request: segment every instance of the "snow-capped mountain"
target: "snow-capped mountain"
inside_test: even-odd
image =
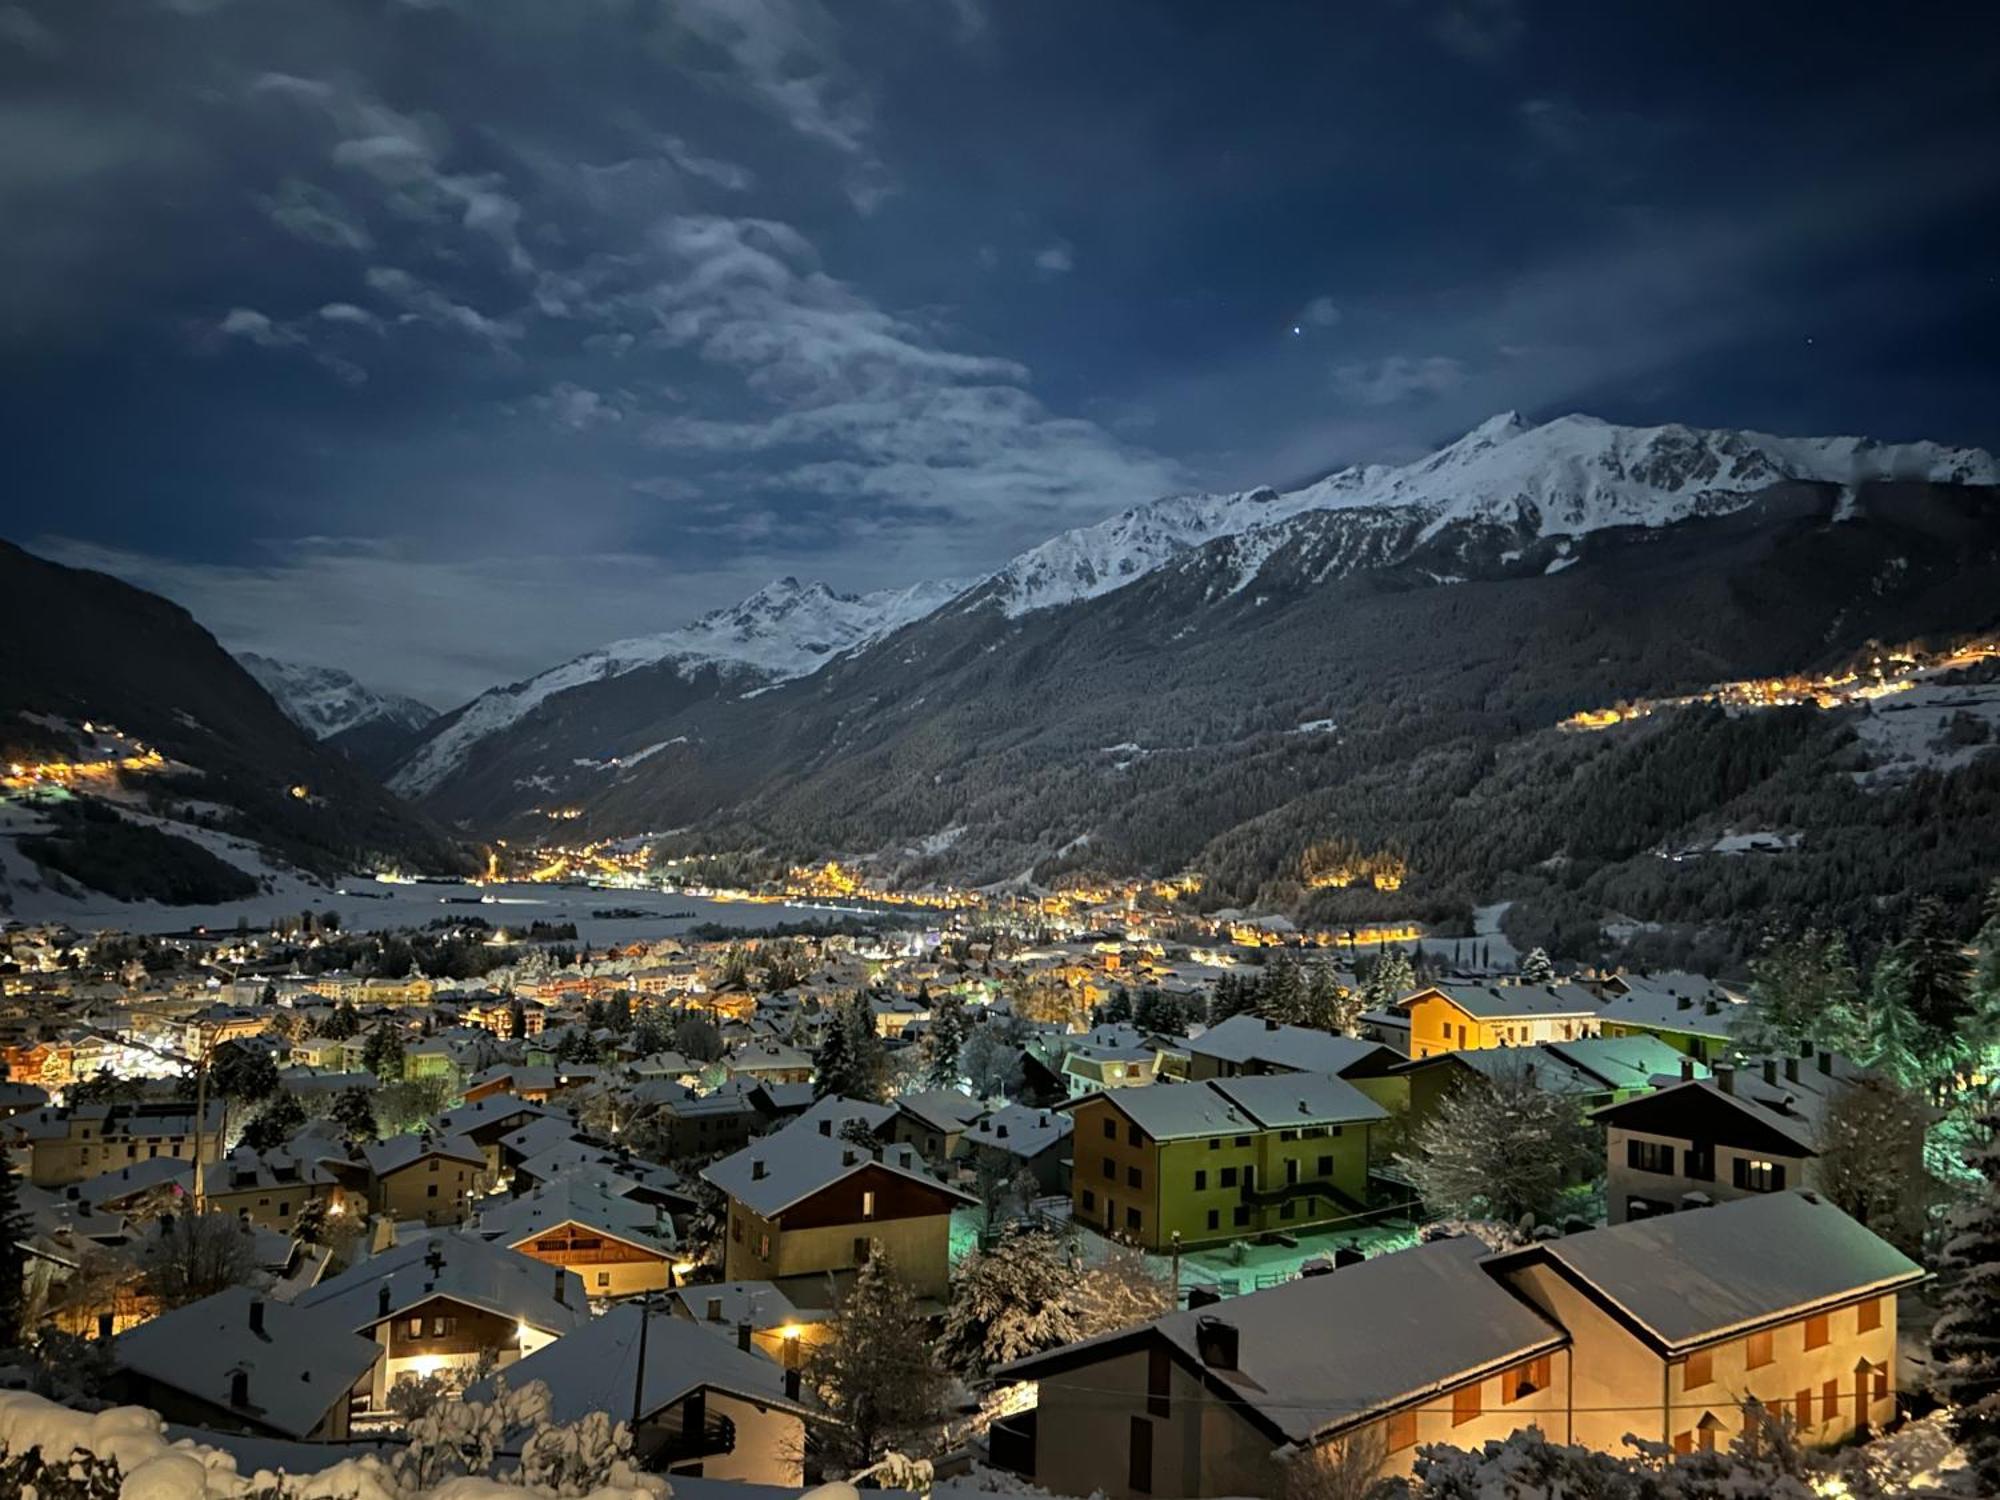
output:
[[[966,588],[964,580],[942,580],[861,595],[840,594],[821,583],[787,577],[766,585],[737,604],[705,614],[679,629],[615,642],[584,654],[525,681],[487,691],[456,713],[419,747],[391,778],[391,788],[405,796],[421,797],[450,776],[478,743],[511,727],[557,693],[649,668],[671,665],[683,678],[710,667],[753,687],[807,675],[841,653],[858,649],[938,609]]]
[[[327,740],[362,726],[380,724],[411,734],[438,718],[437,710],[413,698],[374,692],[347,672],[336,669],[281,661],[254,653],[238,653],[237,660],[265,689],[289,717],[317,740]]]
[[[1259,488],[1233,494],[1178,495],[1135,506],[1103,522],[1066,532],[1017,556],[972,598],[996,601],[1009,617],[1112,593],[1210,541],[1258,532],[1264,544],[1239,547],[1246,560],[1268,553],[1283,539],[1284,523],[1311,512],[1363,509],[1400,512],[1382,519],[1392,532],[1418,512],[1426,538],[1455,523],[1504,528],[1519,539],[1577,536],[1619,525],[1657,527],[1738,509],[1768,487],[1791,479],[1851,486],[1883,478],[1986,485],[2000,480],[2000,466],[1986,451],[1928,443],[1886,444],[1859,437],[1788,438],[1747,431],[1696,429],[1677,424],[1646,428],[1622,427],[1577,414],[1534,426],[1510,411],[1486,421],[1452,444],[1406,466],[1354,465],[1293,492]]]

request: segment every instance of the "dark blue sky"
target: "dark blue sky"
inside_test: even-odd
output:
[[[1410,456],[1502,410],[1999,444],[2000,14],[1979,5],[1536,5],[1517,0],[1242,3],[1088,0],[0,0],[0,531],[58,557],[106,566],[185,601],[230,644],[335,665],[444,703],[611,638],[663,629],[786,572],[863,588],[991,568],[1024,544],[1170,488],[1296,481],[1348,461]]]

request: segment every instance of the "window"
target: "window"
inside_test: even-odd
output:
[[[1136,1166],[1128,1166],[1126,1175],[1127,1185],[1134,1189],[1141,1189],[1143,1182],[1142,1170]]]
[[[1208,1230],[1218,1230],[1220,1226],[1220,1215],[1219,1210],[1211,1209],[1207,1211],[1206,1222]]]
[[[1168,1417],[1170,1413],[1170,1356],[1164,1345],[1156,1344],[1149,1349],[1147,1411],[1150,1416]]]
[[[1101,1159],[1101,1169],[1102,1175],[1106,1180],[1116,1180],[1116,1165],[1109,1157]]]
[[[1238,1178],[1238,1169],[1234,1167],[1225,1167],[1220,1169],[1219,1178],[1220,1186],[1225,1188],[1236,1187]]]
[[[1700,1143],[1683,1151],[1683,1176],[1693,1180],[1714,1181],[1714,1157],[1712,1144]]]
[[[1153,1430],[1148,1419],[1134,1415],[1130,1420],[1128,1479],[1128,1488],[1138,1494],[1150,1494],[1152,1487],[1152,1446]]]
[[[1675,1151],[1671,1144],[1633,1139],[1627,1141],[1627,1163],[1632,1170],[1665,1175],[1674,1173]]]
[[[1770,1364],[1774,1360],[1773,1335],[1769,1330],[1747,1336],[1745,1343],[1745,1361],[1747,1369],[1754,1370]],[[1808,1347],[1813,1347],[1808,1338]]]
[[[1824,1314],[1808,1317],[1805,1324],[1804,1349],[1811,1350],[1825,1347],[1830,1341],[1829,1317]]]
[[[861,1198],[861,1217],[865,1220],[872,1220],[876,1215],[877,1203],[875,1190],[863,1190]]]
[[[1417,1411],[1409,1410],[1391,1415],[1384,1424],[1384,1439],[1386,1451],[1392,1453],[1402,1451],[1415,1445],[1417,1438]]]
[[[1094,1211],[1096,1206],[1094,1190],[1084,1189],[1082,1193],[1083,1208],[1087,1211]]]
[[[1142,1136],[1139,1127],[1135,1124],[1128,1125],[1127,1142],[1131,1147],[1139,1147],[1142,1142]]]
[[[1280,1130],[1279,1135],[1280,1143],[1288,1143],[1298,1140],[1298,1132],[1295,1130]]]
[[[443,1337],[455,1332],[455,1318],[441,1315],[433,1316],[431,1331],[433,1337]]]
[[[1879,1329],[1882,1324],[1882,1312],[1881,1299],[1877,1298],[1857,1305],[1857,1333],[1865,1333]]]
[[[1879,1402],[1888,1398],[1889,1392],[1888,1367],[1886,1363],[1879,1363],[1872,1368],[1872,1399]]]
[[[437,1184],[433,1183],[427,1185],[426,1192],[428,1198],[434,1198],[438,1197],[438,1188]]]
[[[1300,1162],[1294,1158],[1287,1158],[1284,1164],[1285,1170],[1285,1182],[1288,1186],[1296,1184],[1299,1180]]]
[[[1212,1151],[1221,1149],[1221,1139],[1217,1137],[1207,1139],[1207,1149]]]
[[[1838,1379],[1831,1379],[1824,1382],[1821,1388],[1821,1420],[1828,1423],[1836,1420],[1839,1411],[1840,1393]]]
[[[1543,1355],[1510,1368],[1501,1375],[1501,1396],[1503,1403],[1511,1403],[1547,1388],[1550,1383],[1551,1356]]]
[[[412,1338],[422,1338],[424,1329],[424,1322],[421,1316],[413,1316],[408,1319],[407,1335]]]
[[[1316,1173],[1323,1178],[1330,1177],[1333,1172],[1333,1157],[1329,1155],[1322,1155],[1317,1160]]]
[[[600,1288],[609,1288],[611,1281],[611,1276],[609,1272],[601,1271],[596,1274],[596,1285]]]
[[[1733,1164],[1733,1183],[1740,1190],[1759,1192],[1773,1192],[1783,1190],[1785,1183],[1785,1170],[1783,1166],[1766,1159],[1736,1157]]]
[[[1232,1222],[1235,1227],[1246,1227],[1249,1222],[1249,1207],[1238,1205],[1233,1212]]]
[[[1233,1143],[1235,1147],[1242,1148],[1248,1147],[1251,1143],[1251,1138],[1248,1136],[1238,1136],[1234,1138]]]
[[[741,1219],[732,1215],[731,1222],[731,1237],[734,1242],[741,1243],[743,1239],[743,1223]]]
[[[1205,1169],[1197,1169],[1194,1174],[1194,1190],[1203,1191],[1207,1186],[1207,1173]]]
[[[1452,1420],[1454,1426],[1462,1425],[1477,1418],[1482,1414],[1481,1383],[1475,1382],[1453,1391],[1452,1401]]]
[[[1137,1232],[1141,1227],[1141,1217],[1139,1209],[1128,1206],[1125,1212],[1126,1229]]]
[[[1116,1141],[1117,1136],[1117,1125],[1114,1119],[1107,1117],[1103,1122],[1103,1133],[1105,1138]]]
[[[853,1260],[857,1266],[864,1265],[868,1263],[872,1255],[872,1242],[866,1237],[856,1237],[853,1243]],[[768,1244],[768,1236],[765,1243]]]
[[[1710,1384],[1713,1378],[1712,1352],[1702,1351],[1688,1356],[1683,1368],[1682,1391],[1692,1391]]]
[[[1794,1417],[1796,1426],[1803,1431],[1813,1425],[1813,1395],[1810,1388],[1804,1388],[1797,1392],[1794,1399]]]
[[[1294,1218],[1297,1205],[1295,1201],[1288,1200],[1281,1205],[1280,1216],[1282,1220],[1290,1220]]]

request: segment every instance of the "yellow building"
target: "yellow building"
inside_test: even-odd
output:
[[[1409,1018],[1409,1055],[1417,1059],[1448,1051],[1532,1045],[1537,1043],[1574,1040],[1599,1035],[1604,1007],[1590,991],[1575,983],[1545,985],[1429,986],[1395,1002],[1391,1009]]]
[[[456,1225],[469,1218],[472,1189],[486,1166],[484,1151],[465,1137],[440,1138],[424,1133],[394,1137],[365,1147],[372,1210],[395,1222],[420,1220],[429,1227]]]
[[[592,1300],[603,1301],[667,1289],[673,1282],[672,1267],[677,1257],[672,1224],[663,1211],[612,1190],[608,1172],[582,1166],[479,1215],[479,1235],[545,1264],[576,1272]]]
[[[1251,1237],[1274,1230],[1305,1230],[1339,1222],[1364,1212],[1371,1129],[1389,1112],[1342,1078],[1313,1074],[1282,1074],[1110,1090],[1064,1105],[1074,1116],[1071,1193],[1075,1220],[1155,1250]]]

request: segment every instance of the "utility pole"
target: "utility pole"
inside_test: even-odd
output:
[[[643,1385],[647,1354],[647,1337],[652,1293],[646,1293],[639,1299],[640,1311],[639,1336],[637,1346],[637,1365],[635,1371],[630,1425],[635,1437],[642,1417]]]
[[[212,1045],[204,1036],[197,1060],[197,1089],[193,1137],[193,1157],[194,1213],[199,1218],[205,1211],[205,1176],[202,1156],[207,1088]]]
[[[1180,1295],[1181,1235],[1177,1229],[1171,1233],[1172,1291],[1172,1306],[1178,1308],[1180,1304]]]

